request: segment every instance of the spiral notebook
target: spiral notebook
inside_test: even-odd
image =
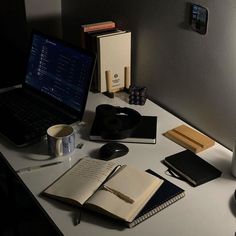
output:
[[[184,190],[173,183],[167,180],[153,171],[149,169],[145,171],[147,172],[158,177],[159,178],[164,180],[163,184],[160,187],[137,216],[131,223],[128,223],[128,227],[132,228],[133,227],[159,212],[170,205],[174,203],[185,196],[185,192]]]

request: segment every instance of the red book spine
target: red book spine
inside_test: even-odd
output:
[[[115,28],[115,22],[109,21],[107,22],[103,22],[92,24],[82,25],[83,31],[85,32],[98,31],[96,30],[110,29]]]

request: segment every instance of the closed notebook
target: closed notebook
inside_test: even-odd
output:
[[[147,219],[177,201],[185,196],[185,192],[184,190],[173,183],[167,180],[153,171],[149,169],[145,171],[165,181],[163,183],[160,187],[144,207],[136,217],[131,223],[128,223],[128,227],[133,227]]]
[[[170,156],[169,156],[164,159],[164,164],[166,165],[173,171],[178,175],[183,178],[191,184],[191,185],[196,186],[200,185],[217,178],[221,176],[222,172],[212,165],[198,156],[194,153],[188,150],[186,150]]]
[[[141,121],[131,134],[130,137],[124,139],[118,141],[122,142],[141,143],[147,143],[154,144],[156,143],[157,127],[157,117],[155,116],[142,116],[142,120]],[[92,127],[90,131],[90,135],[89,136],[90,140],[97,141],[104,141],[104,139],[101,136],[100,120],[95,117]],[[125,116],[119,116],[120,121],[124,121]],[[109,141],[114,141],[115,140],[110,139]],[[108,141],[109,140],[105,140],[106,141]]]

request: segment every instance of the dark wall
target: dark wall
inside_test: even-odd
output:
[[[53,36],[60,37],[62,36],[61,17],[61,0],[49,0],[51,1],[45,0],[24,0],[25,4],[26,13],[27,19],[27,25],[29,32],[33,29],[35,29],[45,33]]]
[[[188,26],[189,2],[184,0],[160,0],[130,1],[88,0],[84,1],[80,0],[62,0],[62,23],[65,38],[75,43],[80,44],[79,29],[81,24],[105,20],[114,20],[119,26],[132,30],[132,79],[135,84],[147,86],[149,94],[152,99],[221,143],[231,149],[236,137],[236,109],[234,109],[236,101],[236,1],[230,0],[193,0],[192,2],[208,7],[209,13],[208,31],[206,35],[201,35],[190,30]]]
[[[11,0],[1,2],[0,15],[0,23],[1,35],[0,40],[1,60],[0,69],[1,73],[0,78],[0,88],[2,88],[21,83],[24,77],[25,65],[25,59],[27,52],[27,37],[26,18],[25,11],[24,0],[16,0],[18,1]]]

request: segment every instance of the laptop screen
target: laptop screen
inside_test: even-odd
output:
[[[26,76],[25,84],[30,86],[39,91],[51,97],[77,111],[83,113],[86,102],[95,62],[95,55],[84,50],[72,47],[62,41],[43,35],[44,34],[34,32],[32,36],[32,41],[29,58]]]

